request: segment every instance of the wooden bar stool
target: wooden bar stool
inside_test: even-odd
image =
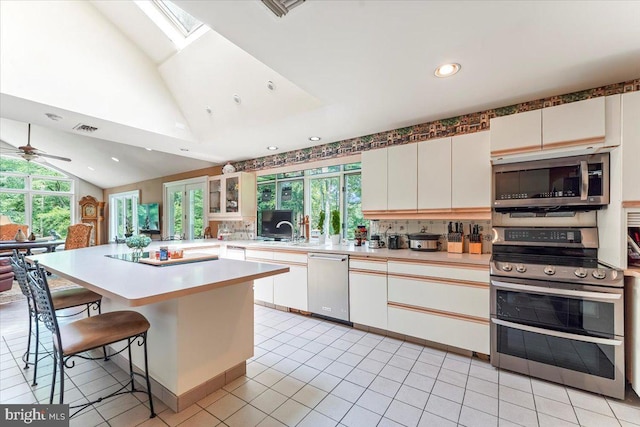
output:
[[[52,333],[54,362],[53,375],[50,394],[50,404],[52,404],[55,390],[56,372],[59,368],[60,392],[59,404],[64,404],[64,369],[73,367],[75,363],[69,359],[75,357],[91,360],[95,360],[102,357],[92,357],[84,353],[94,349],[126,340],[127,346],[114,354],[122,353],[126,348],[129,358],[130,378],[129,382],[111,394],[85,404],[70,406],[70,409],[78,409],[70,415],[72,417],[84,409],[105,399],[125,393],[146,392],[149,400],[150,418],[155,417],[150,381],[148,373],[147,340],[147,332],[150,326],[148,320],[140,313],[133,311],[116,311],[85,318],[61,325],[58,324],[51,294],[47,282],[47,277],[43,268],[36,261],[34,270],[28,272],[28,283],[38,312],[46,326]],[[144,375],[134,372],[131,351],[131,347],[136,341],[139,346],[144,346]],[[136,389],[134,379],[136,375],[145,379],[147,390]]]
[[[18,282],[22,293],[27,298],[29,315],[29,330],[27,348],[22,358],[25,363],[24,369],[28,369],[30,364],[34,366],[33,379],[32,386],[37,385],[37,366],[39,359],[39,320],[38,311],[33,299],[27,278],[27,274],[30,269],[24,258],[24,254],[19,253],[14,249],[11,261],[15,278]],[[78,315],[86,312],[89,317],[91,316],[91,308],[101,313],[101,300],[102,296],[85,288],[75,288],[57,291],[52,293],[52,298],[54,311],[62,310],[72,308],[81,308],[78,312],[58,317],[69,317]],[[35,331],[35,351],[31,353],[31,341],[33,328]],[[34,361],[29,363],[29,356],[34,353]],[[105,360],[107,360],[106,347],[105,350]]]

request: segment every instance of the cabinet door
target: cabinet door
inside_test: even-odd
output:
[[[542,114],[541,110],[535,110],[491,119],[490,124],[490,136],[491,140],[490,144],[491,156],[498,156],[519,153],[537,151],[541,150],[542,146]]]
[[[490,151],[490,132],[484,131],[458,136],[452,138],[452,208],[489,208],[491,204],[491,174]]]
[[[605,97],[600,97],[591,99],[542,109],[542,143],[544,149],[596,143],[603,142],[605,137]]]
[[[408,144],[399,146],[389,147],[387,165],[388,163],[387,190],[388,210],[392,211],[397,210],[411,210],[415,211],[417,208],[417,144]]]
[[[269,303],[274,303],[274,278],[272,277],[263,278],[254,280],[254,300],[257,300]]]
[[[367,151],[363,152],[361,156],[362,201],[361,206],[363,211],[387,211],[387,148]]]
[[[387,279],[386,272],[349,272],[349,295],[350,321],[359,324],[383,329],[387,329]]]
[[[290,272],[274,276],[274,286],[273,295],[275,304],[305,311],[308,311],[307,274],[307,270],[306,266],[292,265],[281,263],[290,267]]]
[[[223,199],[223,190],[224,186],[222,176],[216,176],[209,179],[209,214],[214,215],[218,215],[222,213]]]
[[[640,203],[640,116],[640,92],[631,92],[623,95],[622,100],[622,137],[623,185],[623,201],[632,201]]]
[[[419,210],[438,209],[451,209],[451,138],[442,138],[433,140],[423,141],[418,144],[417,168],[418,168],[418,203],[417,207]]]

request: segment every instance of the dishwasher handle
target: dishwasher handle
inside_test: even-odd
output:
[[[348,260],[348,255],[337,255],[321,254],[317,254],[311,253],[307,255],[309,259],[321,260],[332,261],[340,262],[344,262]]]

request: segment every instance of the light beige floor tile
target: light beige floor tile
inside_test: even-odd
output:
[[[123,427],[136,426],[150,420],[150,411],[144,404],[140,404],[124,412],[119,414],[112,418],[108,419],[108,422],[111,427]],[[157,415],[153,420],[158,419]]]
[[[191,417],[182,422],[178,427],[212,427],[220,425],[221,421],[211,414],[205,410],[202,410]]]
[[[287,397],[273,390],[269,389],[254,399],[251,404],[267,414],[270,414],[287,400]]]
[[[291,399],[290,399],[285,402],[271,414],[272,417],[278,420],[288,426],[294,426],[298,424],[311,410],[311,409]]]
[[[161,419],[170,426],[172,427],[177,425],[196,414],[203,409],[199,406],[195,404],[178,413],[173,412],[170,408],[158,414]]]
[[[253,427],[257,425],[264,419],[267,417],[267,414],[254,407],[250,405],[246,405],[238,411],[225,420],[225,424],[231,427]]]
[[[248,403],[231,394],[227,394],[227,395],[218,400],[206,408],[205,409],[219,419],[223,421]]]

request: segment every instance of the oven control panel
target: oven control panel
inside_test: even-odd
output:
[[[582,239],[580,230],[572,229],[543,229],[521,228],[512,228],[504,230],[504,235],[505,241],[520,242],[531,242],[554,243],[580,243]]]
[[[494,276],[500,276],[506,279],[512,278],[544,280],[550,283],[555,282],[576,283],[615,287],[622,287],[624,283],[621,270],[610,268],[599,268],[575,267],[558,265],[526,264],[492,260],[490,264],[491,265],[490,274]]]

